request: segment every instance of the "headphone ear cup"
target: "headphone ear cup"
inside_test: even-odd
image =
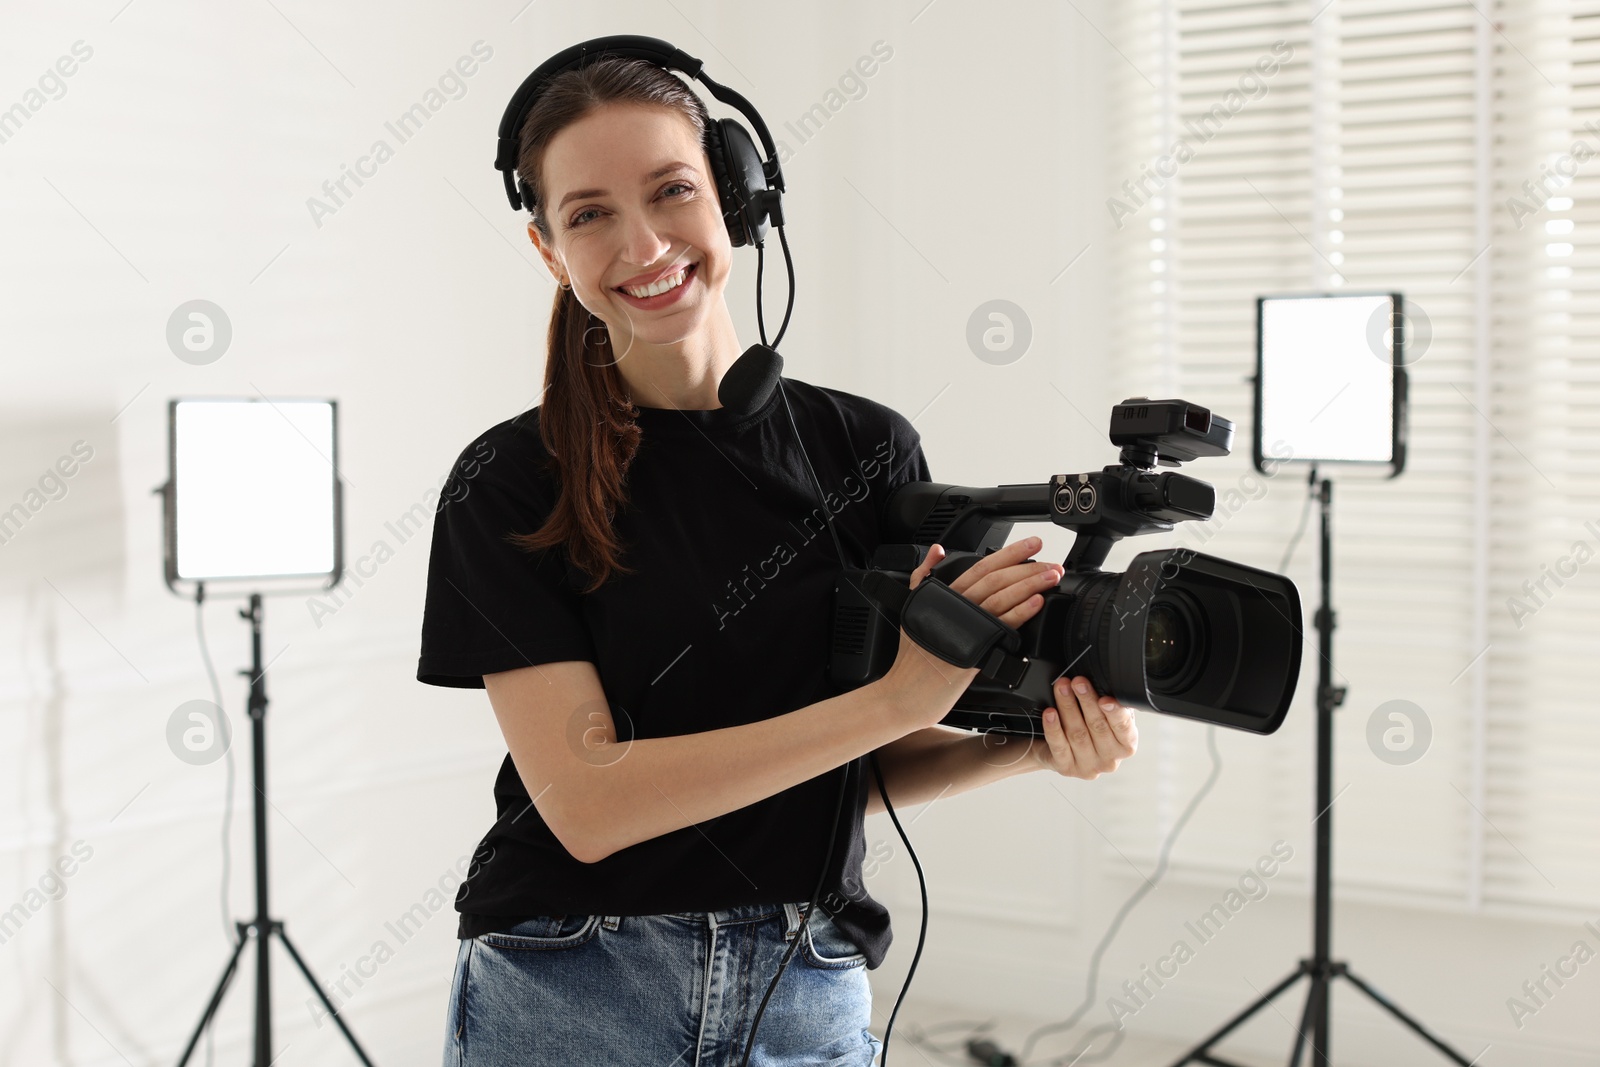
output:
[[[716,187],[719,206],[732,247],[741,247],[747,242],[742,217],[738,211],[739,195],[733,187],[726,158],[725,140],[720,120],[710,120],[706,126],[704,144]]]
[[[517,187],[521,201],[521,207],[525,210],[531,211],[533,209],[535,197],[531,188],[525,180],[518,176],[517,181]]]
[[[714,119],[707,127],[707,152],[717,184],[720,204],[732,247],[740,247],[749,244],[761,245],[767,232],[769,217],[765,201],[768,190],[765,172],[753,140],[741,123],[731,118]]]

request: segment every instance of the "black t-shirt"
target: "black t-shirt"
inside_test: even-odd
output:
[[[557,477],[539,437],[537,406],[492,428],[461,452],[435,516],[417,678],[432,685],[483,688],[482,675],[548,662],[583,659],[595,663],[620,741],[707,731],[769,718],[838,694],[827,676],[833,583],[840,567],[824,519],[824,499],[850,566],[866,566],[880,540],[882,504],[900,483],[931,480],[917,431],[897,412],[870,399],[784,377],[784,391],[825,497],[819,500],[776,389],[762,410],[742,418],[727,410],[639,409],[640,442],[614,524],[630,574],[616,573],[593,595],[581,592],[589,579],[558,548],[530,553],[503,539],[508,532],[534,533],[554,507]],[[494,785],[497,815],[456,898],[461,939],[509,928],[528,916],[558,914],[654,914],[810,899],[817,884],[838,796],[839,767],[741,809],[621,849],[595,864],[572,858],[538,815],[508,753]],[[893,939],[887,910],[865,890],[863,818],[871,769],[864,755],[848,763],[844,809],[819,903],[877,967]]]

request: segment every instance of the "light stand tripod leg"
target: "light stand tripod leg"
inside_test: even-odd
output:
[[[199,1022],[191,1036],[178,1062],[177,1067],[185,1067],[205,1029],[209,1024],[220,1004],[227,988],[236,972],[239,958],[247,941],[246,930],[250,927],[242,923],[236,923],[238,940]]]
[[[1325,979],[1314,969],[1311,973],[1311,982],[1288,1067],[1300,1067],[1303,1050],[1309,1039],[1315,1048],[1315,1040],[1307,1038],[1307,1030],[1311,1027],[1318,1001],[1319,987],[1325,987]]]
[[[1392,1002],[1357,976],[1349,971],[1348,967],[1342,967],[1339,973],[1359,989],[1447,1057],[1463,1067],[1472,1067],[1474,1061],[1469,1061]]]
[[[252,923],[236,923],[240,939],[199,1024],[177,1066],[184,1067],[205,1027],[216,1011],[234,973],[249,930],[255,931],[258,951],[256,962],[255,1030],[253,1040],[253,1067],[271,1067],[276,1062],[272,1054],[270,979],[268,942],[275,933],[323,1002],[365,1067],[374,1067],[285,934],[281,921],[269,919],[268,888],[264,718],[268,703],[265,688],[261,638],[262,594],[252,593],[248,609],[240,609],[239,616],[251,623],[252,666],[239,672],[250,679],[249,712],[252,722],[252,766],[253,774],[256,920]]]
[[[1308,961],[1301,961],[1300,966],[1289,975],[1209,1036],[1200,1044],[1170,1066],[1181,1067],[1192,1062],[1219,1063],[1210,1054],[1210,1049],[1261,1009],[1267,1005],[1301,977],[1309,973]]]
[[[282,923],[280,922],[275,925],[275,930],[291,957],[315,992],[339,1029],[343,1034],[362,1063],[367,1067],[373,1067],[371,1062],[342,1018],[289,939]]]

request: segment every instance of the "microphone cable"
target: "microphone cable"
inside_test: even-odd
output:
[[[806,450],[781,379],[781,358],[775,350],[790,322],[795,296],[795,274],[784,226],[775,225],[784,254],[788,278],[788,294],[785,314],[776,337],[768,345],[763,313],[764,242],[757,243],[758,264],[756,286],[758,328],[763,344],[777,358],[763,368],[772,378],[782,400],[788,421],[818,496],[841,568],[848,566],[823,487]],[[841,775],[835,808],[821,872],[799,923],[795,938],[786,951],[778,969],[770,981],[754,1018],[741,1060],[741,1067],[748,1067],[757,1029],[769,1001],[802,937],[809,937],[809,918],[822,892],[833,853],[844,802],[845,788],[849,778],[849,764],[845,764]],[[875,751],[867,754],[884,806],[903,842],[917,872],[922,903],[921,928],[911,965],[885,1028],[881,1065],[887,1065],[888,1045],[895,1018],[908,989],[921,955],[927,932],[928,906],[925,876],[915,851],[895,814]]]
[[[1138,903],[1158,886],[1168,869],[1171,853],[1182,830],[1220,778],[1223,767],[1221,754],[1217,747],[1215,723],[1206,727],[1205,739],[1211,762],[1210,772],[1171,827],[1160,849],[1155,870],[1121,905],[1091,955],[1084,999],[1067,1019],[1040,1026],[1030,1033],[1016,1062],[1026,1064],[1035,1045],[1044,1034],[1073,1028],[1081,1021],[1098,996],[1099,973],[1103,957],[1128,915]],[[1121,1044],[1125,1036],[1123,1024],[1119,1021],[1100,1024],[1089,1029],[1075,1048],[1075,1055],[1063,1054],[1049,1061],[1050,1067],[1071,1067],[1075,1064],[1103,1062]],[[1089,1050],[1102,1034],[1112,1034],[1111,1040],[1106,1047],[1089,1055]]]
[[[763,314],[763,302],[761,297],[764,260],[764,242],[757,245],[758,264],[756,284],[758,329],[763,344],[775,350],[780,342],[789,322],[793,307],[795,292],[795,278],[791,253],[787,242],[785,228],[781,225],[776,228],[784,254],[788,277],[788,297],[784,316],[777,335],[770,343],[767,342]]]
[[[926,938],[929,910],[925,876],[916,853],[889,800],[888,792],[874,752],[869,758],[885,808],[907,850],[917,874],[921,899],[921,918],[918,941],[907,974],[885,1027],[880,1067],[886,1067],[890,1040],[895,1019],[911,982],[920,959]]]

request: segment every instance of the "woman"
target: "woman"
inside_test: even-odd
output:
[[[542,404],[491,428],[463,453],[435,519],[418,679],[433,684],[485,688],[509,750],[495,786],[497,815],[458,894],[460,949],[452,983],[444,1061],[450,1065],[570,1064],[739,1065],[758,1005],[793,938],[800,942],[760,1019],[750,1064],[870,1064],[877,1053],[866,970],[880,964],[890,940],[888,913],[861,888],[864,814],[884,809],[864,758],[876,751],[893,803],[903,808],[1036,768],[1092,779],[1135,751],[1132,715],[1091,691],[1060,692],[1042,741],[1001,760],[980,735],[936,726],[977,673],[938,661],[901,634],[897,660],[880,680],[836,696],[826,678],[832,584],[840,563],[781,403],[787,396],[851,566],[864,565],[881,539],[878,512],[893,487],[930,477],[917,433],[899,413],[862,397],[790,379],[751,415],[719,406],[720,377],[743,351],[724,300],[732,254],[706,150],[704,104],[673,75],[649,62],[609,58],[558,76],[523,122],[517,170],[534,190],[529,236],[557,283]],[[1032,537],[989,555],[951,584],[1014,627],[1035,615],[1061,567],[1027,559],[1040,543]],[[937,546],[909,580],[914,588],[943,555]],[[847,803],[829,854],[841,773]],[[827,888],[800,923],[820,874]]]

